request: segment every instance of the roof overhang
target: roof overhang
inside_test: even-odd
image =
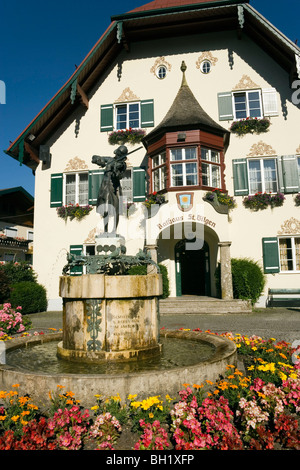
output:
[[[229,1],[222,0],[218,1],[143,11],[135,11],[120,15],[113,16],[111,24],[81,64],[66,83],[6,151],[8,155],[35,170],[40,160],[39,155],[39,147],[47,142],[60,125],[74,110],[76,106],[88,107],[88,101],[92,90],[97,82],[116,58],[123,48],[129,50],[132,42],[157,39],[218,31],[237,31],[240,36],[246,34],[271,56],[289,74],[291,82],[300,75],[300,49],[251,6],[248,4],[248,0],[242,1],[233,0]]]

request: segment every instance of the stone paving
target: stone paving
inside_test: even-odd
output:
[[[267,339],[272,337],[278,340],[284,340],[291,343],[296,340],[300,340],[300,308],[270,308],[255,310],[251,313],[215,314],[211,313],[207,314],[183,314],[161,315],[160,322],[161,327],[172,329],[187,328],[192,329],[199,328],[203,331],[209,330],[216,333],[231,332],[235,334],[238,333],[249,336],[254,334],[263,337]],[[39,331],[47,330],[51,328],[61,329],[63,324],[62,319],[62,312],[45,312],[30,315],[33,325],[33,329]]]

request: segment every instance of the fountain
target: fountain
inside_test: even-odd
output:
[[[126,168],[127,148],[121,145],[115,152],[115,157],[93,157],[92,161],[98,165],[105,167],[104,177],[99,191],[97,210],[102,216],[104,229],[96,238],[96,250],[98,254],[91,256],[79,256],[69,255],[60,280],[60,294],[63,300],[63,332],[20,338],[6,342],[6,363],[0,366],[0,386],[7,390],[15,383],[20,383],[20,391],[27,393],[39,402],[47,397],[48,391],[56,389],[56,385],[61,385],[74,392],[76,397],[87,407],[94,403],[94,394],[109,396],[119,393],[123,400],[130,394],[137,394],[141,397],[170,393],[175,396],[184,383],[202,383],[205,379],[216,380],[228,364],[236,364],[236,347],[232,341],[215,335],[193,331],[171,331],[159,330],[159,298],[162,293],[162,277],[157,266],[148,254],[141,251],[134,256],[126,256],[126,241],[115,231],[118,226],[120,181]],[[152,265],[155,273],[144,275],[128,275],[129,267],[137,265]],[[71,275],[76,267],[85,265],[86,273],[82,275]],[[113,230],[108,230],[113,220]]]

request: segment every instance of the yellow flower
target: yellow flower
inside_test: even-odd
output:
[[[130,400],[134,400],[137,396],[137,394],[134,395],[130,394],[128,396],[129,401]]]
[[[154,414],[153,413],[149,413],[149,418],[153,418],[154,416]]]
[[[257,347],[252,347],[252,350],[255,351],[257,350]]]
[[[214,391],[213,393],[216,395],[219,394],[219,390],[217,389],[215,390]]]
[[[19,419],[19,415],[14,415],[16,416],[11,417],[11,420],[15,422]]]
[[[251,366],[247,368],[249,371],[254,370],[254,365]]]
[[[92,407],[91,408],[92,411],[96,411],[96,410],[100,408],[98,407],[100,406],[96,405]]]
[[[13,384],[12,387],[18,388],[19,386],[20,388],[20,384]]]
[[[183,383],[184,388],[185,387],[187,387],[191,384],[187,383]]]
[[[236,347],[239,348],[241,347],[241,344],[236,344]]]
[[[193,384],[193,388],[198,389],[204,388],[203,387],[204,385],[203,384],[199,385],[197,384]]]
[[[6,418],[6,416],[0,416],[0,421],[4,421]]]

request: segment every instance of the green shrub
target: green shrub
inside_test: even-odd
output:
[[[169,281],[167,268],[163,265],[159,263],[160,273],[162,274],[163,288],[163,293],[161,297],[161,298],[165,298],[169,297],[170,293],[169,288]],[[130,275],[146,275],[147,273],[147,266],[145,265],[135,265],[137,266],[132,266],[128,271],[129,276]]]
[[[8,302],[10,295],[10,287],[9,280],[6,274],[3,270],[0,270],[0,304],[2,304]]]
[[[250,259],[244,258],[239,259],[232,259],[231,262],[232,275],[233,291],[233,297],[236,299],[247,300],[251,300],[252,306],[256,303],[264,289],[266,280],[263,272],[258,263]],[[217,267],[215,274],[217,296],[221,298],[221,284],[220,263]]]
[[[27,281],[23,281],[12,285],[10,300],[13,307],[22,306],[22,314],[24,315],[32,313],[42,312],[47,310],[47,300],[46,289],[41,285],[35,282]]]
[[[231,262],[232,271],[233,289],[233,294],[235,299],[251,300],[252,305],[256,303],[263,291],[266,281],[265,276],[261,268],[258,263],[253,260],[245,258],[240,259],[232,259]]]
[[[9,262],[0,265],[0,271],[5,273],[8,280],[9,284],[15,284],[23,281],[27,281],[36,282],[37,278],[36,274],[33,270],[30,264],[23,262]]]

